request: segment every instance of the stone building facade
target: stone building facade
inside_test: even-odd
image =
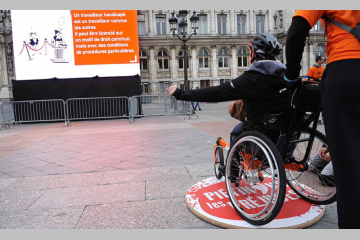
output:
[[[249,40],[257,33],[273,33],[285,49],[285,44],[288,30],[295,10],[195,10],[199,17],[198,34],[194,36],[187,42],[188,66],[187,72],[190,83],[190,88],[215,86],[241,75],[248,67]],[[182,42],[171,34],[169,20],[172,10],[138,10],[138,20],[140,67],[142,87],[143,94],[156,94],[163,93],[167,87],[174,84],[183,87],[184,81],[184,54],[182,48]],[[0,98],[8,99],[12,97],[11,81],[14,77],[11,26],[11,12],[7,10],[0,10]],[[301,75],[305,75],[314,62],[317,55],[325,55],[325,42],[324,33],[319,23],[311,31],[304,50]],[[187,22],[190,26],[190,18],[194,10],[188,10]],[[285,63],[285,51],[283,51],[278,60]],[[175,10],[176,18],[179,12]]]

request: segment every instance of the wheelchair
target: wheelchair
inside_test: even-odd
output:
[[[311,203],[318,205],[330,204],[336,201],[336,189],[334,184],[330,184],[324,179],[321,172],[324,167],[317,163],[314,158],[321,148],[327,146],[325,135],[317,130],[317,124],[321,110],[321,97],[317,108],[308,112],[295,105],[294,99],[299,98],[300,86],[295,90],[291,103],[291,108],[286,112],[274,114],[269,113],[267,119],[279,118],[285,115],[286,122],[282,127],[287,130],[281,131],[276,144],[269,137],[255,129],[251,129],[241,132],[231,146],[219,137],[214,146],[214,165],[215,175],[219,180],[224,176],[228,195],[234,209],[242,219],[253,225],[263,225],[269,223],[277,216],[281,209],[285,198],[286,184],[301,198]],[[310,85],[319,89],[319,79],[313,79],[316,81],[304,81],[301,86]]]

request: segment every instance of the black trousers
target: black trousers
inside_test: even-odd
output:
[[[333,162],[335,180],[337,195],[337,207],[339,228],[360,228],[360,59],[349,59],[334,62],[327,65],[322,78],[322,89],[323,113],[325,124],[325,129],[331,158]]]

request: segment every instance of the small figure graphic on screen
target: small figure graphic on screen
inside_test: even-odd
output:
[[[51,43],[54,47],[59,48],[66,48],[67,46],[67,45],[63,39],[62,33],[61,30],[55,30],[55,34],[53,38],[51,39]]]
[[[38,48],[39,40],[37,36],[37,33],[35,32],[30,32],[29,37],[30,35],[30,39],[28,44],[29,44],[32,49],[36,51]],[[35,55],[35,51],[32,55],[34,56]],[[41,54],[40,51],[39,54]]]
[[[53,46],[54,50],[54,58],[50,59],[55,63],[68,63],[68,61],[64,59],[64,51],[67,47],[67,45],[64,39],[63,32],[63,27],[65,20],[64,16],[60,17],[58,21],[59,25],[58,26],[54,31],[55,34],[54,35],[51,39],[51,45]]]

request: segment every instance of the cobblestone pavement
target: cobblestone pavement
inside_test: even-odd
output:
[[[201,105],[202,111],[195,112],[200,118],[193,117],[189,119],[182,116],[162,116],[139,118],[129,125],[128,119],[76,121],[69,127],[63,127],[62,123],[42,123],[17,125],[13,128],[0,131],[0,228],[70,229],[133,228],[156,228],[215,229],[220,228],[196,217],[187,207],[184,200],[185,194],[192,185],[205,178],[213,176],[213,146],[218,136],[229,142],[229,133],[238,122],[230,117],[227,111],[229,102],[223,103]],[[336,203],[326,207],[324,218],[308,228],[337,228]],[[323,132],[323,125],[318,126]]]

